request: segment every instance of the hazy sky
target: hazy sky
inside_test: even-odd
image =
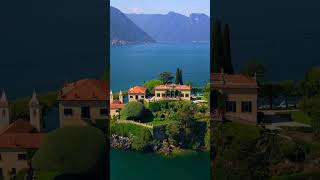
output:
[[[133,13],[156,14],[165,14],[171,11],[172,11],[189,16],[192,13],[204,13],[208,15],[210,15],[210,0],[110,0],[110,2],[111,6],[115,7],[121,10],[122,12],[127,13]]]

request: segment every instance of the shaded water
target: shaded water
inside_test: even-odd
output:
[[[111,150],[111,180],[175,180],[179,179],[184,180],[210,180],[210,168],[209,153],[198,153],[172,158],[165,157],[157,154],[147,154],[136,152],[132,152],[117,150]]]

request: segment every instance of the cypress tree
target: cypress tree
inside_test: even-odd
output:
[[[183,84],[182,73],[182,69],[180,69],[179,74],[179,82],[182,86]]]
[[[179,84],[180,78],[180,72],[179,68],[177,68],[176,73],[176,75],[175,84]]]
[[[223,48],[224,50],[223,67],[226,73],[230,74],[234,74],[234,69],[232,64],[231,53],[230,36],[230,29],[228,24],[226,24],[224,28],[223,39],[223,43],[224,47]]]
[[[213,44],[212,49],[213,47],[211,58],[211,72],[220,72],[222,67],[223,57],[223,44],[221,28],[221,21],[218,19],[216,19],[214,24],[214,28],[212,36],[212,42]]]

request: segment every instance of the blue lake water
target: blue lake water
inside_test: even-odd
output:
[[[189,155],[174,158],[166,157],[156,154],[147,154],[136,152],[132,152],[117,150],[111,150],[111,172],[110,179],[113,180],[175,180],[181,179],[182,180],[210,180],[210,168],[209,153],[197,153]]]
[[[210,43],[157,43],[155,44],[132,45],[128,46],[115,46],[111,48],[110,71],[111,83],[111,87],[114,92],[121,89],[123,90],[135,85],[142,85],[146,81],[153,79],[157,79],[160,73],[166,71],[172,72],[174,76],[177,68],[182,68],[184,82],[191,80],[194,86],[203,86],[209,79]]]

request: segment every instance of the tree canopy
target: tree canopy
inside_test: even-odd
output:
[[[162,72],[161,74],[160,72],[159,79],[164,83],[172,83],[173,78],[174,78],[171,72]]]
[[[147,90],[150,94],[154,94],[154,88],[155,86],[163,84],[163,81],[157,79],[153,79],[155,80],[152,80],[145,82],[143,86],[146,88],[147,88]]]
[[[121,113],[121,118],[123,118],[133,120],[137,120],[143,115],[145,108],[144,110],[144,106],[141,102],[135,101],[131,101],[133,102],[130,102],[122,109],[120,115]]]
[[[107,158],[106,153],[107,152],[105,139],[104,135],[100,130],[93,127],[86,126],[88,127],[67,127],[58,129],[48,134],[41,146],[39,150],[34,155],[32,163],[34,168],[38,171],[57,172],[61,175],[71,174],[76,175],[86,175],[90,174],[97,179],[101,179],[104,178],[105,171]]]

